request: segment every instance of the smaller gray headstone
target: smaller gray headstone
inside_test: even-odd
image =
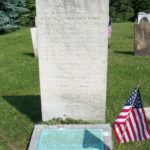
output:
[[[150,24],[148,19],[144,17],[143,20],[142,18],[139,24],[135,24],[135,55],[150,55]]]
[[[34,56],[37,57],[38,57],[38,43],[37,39],[38,41],[37,36],[37,27],[32,27],[34,28],[30,28],[31,32],[32,41],[34,52]]]
[[[35,126],[31,140],[29,147],[29,150],[41,150],[45,149],[56,150],[72,150],[70,149],[79,150],[85,150],[83,149],[90,150],[96,149],[103,150],[112,150],[112,138],[110,125],[106,124],[99,124],[95,125],[59,125],[55,126],[45,125],[35,125]]]

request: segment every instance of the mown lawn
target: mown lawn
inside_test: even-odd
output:
[[[150,106],[150,57],[146,57],[134,56],[134,24],[132,23],[115,23],[117,24],[113,24],[113,33],[112,38],[110,41],[109,57],[108,74],[108,82],[107,103],[107,107],[106,114],[107,122],[112,124],[115,119],[119,113],[123,106],[125,101],[127,100],[130,95],[132,91],[137,85],[139,80],[141,81],[140,88],[141,94],[144,105],[145,106]],[[149,141],[124,144],[121,145],[121,150],[136,150],[134,149],[143,150],[149,150],[150,148],[150,139]],[[117,149],[117,145],[116,141],[113,136],[114,148],[115,149]]]
[[[0,104],[0,150],[24,150],[27,148],[32,132],[35,123],[41,123],[41,113],[39,88],[38,65],[38,60],[33,57],[33,53],[30,32],[27,28],[18,31],[0,36]],[[133,23],[127,23],[119,23],[113,24],[113,35],[109,45],[108,74],[107,106],[106,115],[107,124],[108,123],[112,124],[119,112],[123,106],[125,101],[129,96],[134,87],[137,86],[138,80],[142,81],[140,86],[142,98],[145,106],[150,106],[150,57],[135,57],[133,52],[134,44]],[[121,145],[121,150],[132,150],[136,149],[141,150],[150,150],[150,140],[143,142],[138,142],[126,144]],[[49,122],[56,124],[62,122],[59,120],[54,120]],[[113,136],[114,149],[116,149],[117,143]],[[72,123],[72,120],[66,121]]]

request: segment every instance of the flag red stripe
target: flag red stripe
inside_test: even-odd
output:
[[[115,126],[113,124],[113,130],[114,128],[113,132],[114,130],[114,134],[116,138],[118,141],[119,143],[121,139],[119,138],[119,134],[116,130]]]
[[[126,130],[126,131],[129,141],[133,141],[132,140],[129,130],[127,125]]]
[[[144,138],[144,136],[142,130],[142,126],[139,114],[138,115],[138,110],[136,109],[134,109],[134,113],[135,112],[138,123],[138,125],[140,130],[141,140],[145,139]]]
[[[127,114],[126,116],[118,116],[117,119],[123,119],[127,118]]]
[[[130,109],[122,109],[121,113],[122,112],[129,112]]]
[[[146,139],[146,136],[144,130],[144,124],[143,123],[141,114],[140,113],[138,109],[137,111],[138,115],[140,119],[140,123],[142,128],[142,133],[144,138],[142,140]]]
[[[149,138],[150,138],[150,130],[148,126],[148,124],[144,110],[142,106],[141,98],[140,93],[138,88],[136,88],[132,93],[130,97],[127,101],[124,107],[121,111],[117,118],[113,124],[115,126],[114,131],[114,133],[118,141],[122,141],[119,143],[122,143],[130,141],[134,141],[145,140]]]
[[[137,142],[138,141],[139,141],[140,138],[139,137],[138,130],[133,116],[133,113],[131,111],[130,116],[131,120],[135,133]]]
[[[124,132],[121,127],[121,125],[118,126],[118,127],[122,137],[121,139],[122,141],[121,140],[122,143],[126,142],[125,136],[124,136],[123,132]]]
[[[138,123],[135,112],[132,110],[133,117],[136,125],[139,137],[139,140],[143,139],[142,138],[140,132],[139,126]]]
[[[135,131],[133,127],[133,125],[131,121],[131,118],[129,118],[129,123],[134,137],[134,140],[136,140],[136,136]]]

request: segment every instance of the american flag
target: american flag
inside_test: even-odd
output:
[[[125,104],[125,105],[121,111],[117,118],[113,124],[113,128],[115,136],[119,143],[123,143],[131,141],[142,141],[147,139],[150,138],[150,130],[148,126],[148,123],[146,119],[145,112],[142,105],[140,92],[138,88],[136,88],[132,93],[130,97]]]
[[[109,19],[108,30],[108,38],[111,38],[112,34],[112,26],[111,19]]]

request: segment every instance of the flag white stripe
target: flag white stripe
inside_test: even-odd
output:
[[[119,131],[118,125],[115,125],[115,129],[117,133],[120,140],[121,140],[121,136],[122,138],[121,134],[120,129]],[[122,142],[124,142],[123,139]]]
[[[128,112],[122,112],[118,115],[121,116],[126,116],[130,113]]]
[[[137,112],[137,109],[133,109],[134,113],[135,112],[138,123],[140,130],[140,134],[143,141],[144,139],[143,132],[142,131],[142,127],[139,116]]]
[[[135,141],[133,133],[129,122],[128,120],[127,124],[127,128],[131,137],[132,141]]]
[[[123,132],[122,136],[125,137],[127,143],[129,140],[129,139],[126,132],[124,125],[121,125],[122,130]]]
[[[145,118],[144,115],[142,111],[142,109],[139,109],[140,114],[142,118],[143,126],[144,124],[144,131],[147,138],[149,138],[150,136],[148,133],[149,133],[147,130],[146,126],[147,126],[144,119]]]
[[[126,121],[126,117],[125,119],[116,119],[115,123],[116,122],[120,122],[119,123]]]
[[[124,106],[123,109],[129,109],[133,106],[129,105],[131,106]]]
[[[130,118],[133,126],[136,137],[137,140],[139,140],[138,130],[136,125],[134,119],[132,112],[130,114]]]
[[[130,141],[136,141],[145,140],[149,138],[150,138],[150,130],[148,126],[148,121],[147,123],[145,113],[143,108],[141,108],[142,104],[141,99],[140,92],[138,88],[136,88],[132,93],[127,101],[125,105],[116,119],[114,123],[115,126],[116,124],[117,130],[116,128],[114,132],[115,134],[117,139],[121,138],[123,141],[120,142],[123,143]],[[119,137],[122,136],[124,137]],[[127,105],[129,106],[126,106]],[[128,120],[129,119],[131,120]]]

